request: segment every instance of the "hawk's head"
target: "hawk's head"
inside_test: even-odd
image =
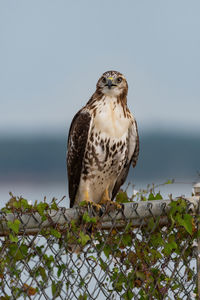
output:
[[[114,71],[108,71],[104,73],[103,74],[97,83],[97,90],[105,95],[112,96],[118,96],[122,95],[126,96],[128,91],[128,85],[126,80],[124,76],[120,72]]]

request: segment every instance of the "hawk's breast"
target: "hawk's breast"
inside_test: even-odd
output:
[[[93,121],[93,125],[98,132],[98,130],[102,133],[103,135],[103,133],[109,137],[120,138],[125,134],[126,134],[130,125],[130,118],[128,118],[125,114],[122,106],[118,103],[117,102],[116,98],[109,97],[105,97],[103,101],[100,102],[98,107]]]
[[[106,188],[108,188],[111,196],[116,180],[127,162],[128,152],[128,148],[129,138],[128,140],[129,128],[131,123],[131,119],[126,117],[122,108],[121,105],[111,99],[107,99],[105,98],[97,108],[95,115],[93,119],[89,133],[84,159],[83,167],[80,184],[79,197],[84,189],[87,188],[91,198],[95,202],[99,202]]]

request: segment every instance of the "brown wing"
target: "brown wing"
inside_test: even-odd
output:
[[[137,124],[135,120],[134,122],[130,129],[129,130],[129,144],[128,148],[127,161],[123,169],[116,182],[112,192],[112,200],[114,199],[118,192],[121,186],[125,181],[127,177],[131,163],[134,168],[136,164],[138,159],[139,153],[139,138]]]
[[[75,198],[79,185],[82,168],[83,160],[88,137],[88,133],[90,126],[91,116],[87,111],[86,113],[82,108],[75,116],[72,121],[69,132],[68,141],[67,161],[68,183],[68,187],[70,202],[70,208],[72,208],[74,204]]]
[[[139,147],[140,149],[139,144],[139,137],[137,123],[135,120],[136,137],[136,144],[135,148],[131,161],[133,168],[136,166],[138,160],[139,154]]]

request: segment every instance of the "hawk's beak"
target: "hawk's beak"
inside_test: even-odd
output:
[[[108,79],[107,84],[107,85],[110,90],[113,84],[113,81],[110,79]]]

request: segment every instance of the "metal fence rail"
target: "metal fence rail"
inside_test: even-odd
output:
[[[45,203],[40,203],[34,206],[30,206],[25,199],[12,197],[10,202],[0,215],[0,299],[77,299],[81,300],[96,299],[199,299],[199,256],[200,252],[199,233],[199,204],[200,198],[197,184],[195,191],[195,196],[187,199],[142,201],[125,203],[119,208],[114,205],[108,206],[99,211],[92,207],[80,207],[73,209],[58,208],[54,201],[49,205]]]

